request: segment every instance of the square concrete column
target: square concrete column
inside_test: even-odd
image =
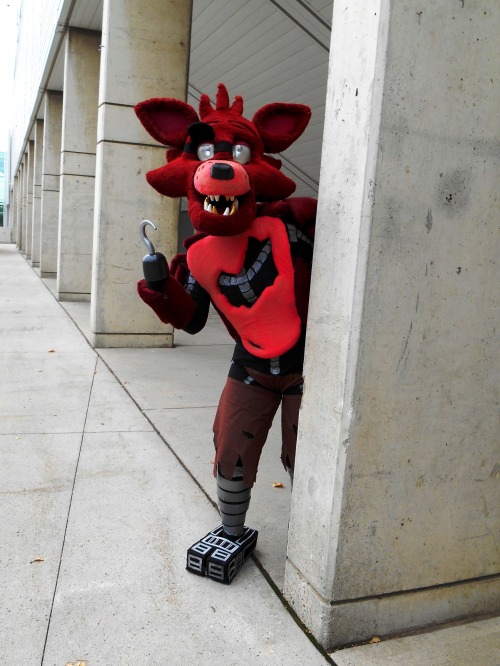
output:
[[[22,251],[23,247],[23,183],[24,179],[23,170],[23,163],[21,163],[18,170],[16,178],[17,178],[16,197],[16,243],[19,250]]]
[[[28,241],[27,234],[27,221],[28,199],[28,188],[29,166],[29,149],[24,153],[23,166],[23,179],[22,202],[23,231],[23,252],[26,257],[27,254],[27,245]],[[29,143],[27,147],[29,148]]]
[[[13,182],[13,186],[11,194],[11,213],[12,217],[11,220],[13,229],[12,234],[12,239],[19,247],[19,210],[18,206],[19,190],[19,170],[14,177]]]
[[[172,346],[172,334],[138,298],[135,284],[142,276],[142,259],[146,251],[139,238],[139,222],[146,217],[156,223],[160,230],[149,234],[157,250],[171,258],[176,252],[177,244],[178,202],[159,195],[145,181],[145,172],[165,164],[165,147],[156,145],[142,128],[133,111],[133,106],[144,99],[161,96],[186,99],[191,11],[191,2],[184,0],[169,1],[159,0],[139,4],[133,0],[105,0],[104,4],[97,160],[93,273],[91,316],[92,343],[98,347]]]
[[[500,12],[496,0],[479,3],[424,3],[418,12],[411,1],[355,1],[334,3],[333,24],[313,276],[307,339],[304,400],[301,410],[285,584],[286,597],[323,646],[336,646],[500,610],[500,479],[498,425],[499,236],[498,226],[500,166],[497,158],[499,91],[496,52],[500,27]]]
[[[70,28],[66,34],[61,152],[61,162],[57,274],[57,295],[60,300],[83,301],[90,299],[91,279],[96,138],[97,134],[97,109],[100,57],[100,33]]]
[[[41,208],[41,187],[42,167],[43,145],[43,129],[44,121],[39,119],[35,123],[34,153],[33,166],[33,191],[32,214],[32,267],[40,267],[40,228],[41,222],[40,218]]]
[[[27,154],[25,176],[25,184],[26,188],[25,197],[25,216],[24,223],[25,245],[25,254],[27,259],[30,260],[32,255],[32,219],[33,197],[33,184],[34,162],[34,140],[29,140]]]
[[[44,100],[44,126],[42,172],[41,203],[40,269],[42,277],[51,277],[55,276],[57,269],[58,228],[59,212],[59,196],[61,161],[62,104],[63,100],[62,92],[47,91]]]
[[[22,243],[21,248],[24,255],[26,255],[27,238],[26,235],[27,231],[26,227],[27,213],[27,200],[28,196],[27,194],[28,188],[27,181],[29,169],[28,151],[25,151],[22,166],[22,189],[21,194],[22,228]]]

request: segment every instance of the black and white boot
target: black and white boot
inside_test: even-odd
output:
[[[246,513],[250,502],[251,488],[246,487],[243,480],[243,468],[237,467],[231,480],[225,478],[218,472],[217,477],[218,501],[222,524],[190,547],[187,552],[187,570],[198,575],[205,576],[222,583],[229,584],[234,578],[254,549],[257,541],[258,531],[244,526]]]

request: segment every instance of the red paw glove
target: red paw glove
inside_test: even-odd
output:
[[[179,283],[172,277],[165,281],[162,292],[148,288],[145,278],[137,283],[137,291],[142,300],[149,305],[162,322],[166,324],[170,324],[176,328],[181,329],[185,328],[191,320],[196,310],[196,304]]]

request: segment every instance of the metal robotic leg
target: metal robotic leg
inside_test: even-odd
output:
[[[244,531],[245,517],[250,503],[251,489],[243,484],[243,467],[236,467],[232,480],[225,479],[218,469],[217,476],[217,489],[219,510],[225,534],[232,537],[241,535]]]
[[[222,524],[188,549],[187,558],[187,570],[198,575],[206,576],[216,581],[229,584],[236,575],[255,547],[258,535],[257,531],[244,526],[246,513],[250,502],[251,488],[245,486],[243,479],[243,470],[240,466],[236,468],[232,479],[225,479],[218,470],[217,477],[218,498]]]

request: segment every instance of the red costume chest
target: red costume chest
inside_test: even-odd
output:
[[[235,236],[208,236],[196,242],[188,249],[187,260],[189,268],[194,277],[209,294],[215,306],[229,321],[235,329],[247,351],[260,358],[273,358],[281,355],[293,347],[300,337],[301,323],[296,309],[294,285],[294,272],[287,232],[281,220],[267,216],[256,218],[247,230]],[[243,268],[249,237],[262,241],[270,240],[273,259],[278,274],[273,283],[266,287],[251,307],[232,305],[220,289],[219,278],[221,274],[238,275]]]

